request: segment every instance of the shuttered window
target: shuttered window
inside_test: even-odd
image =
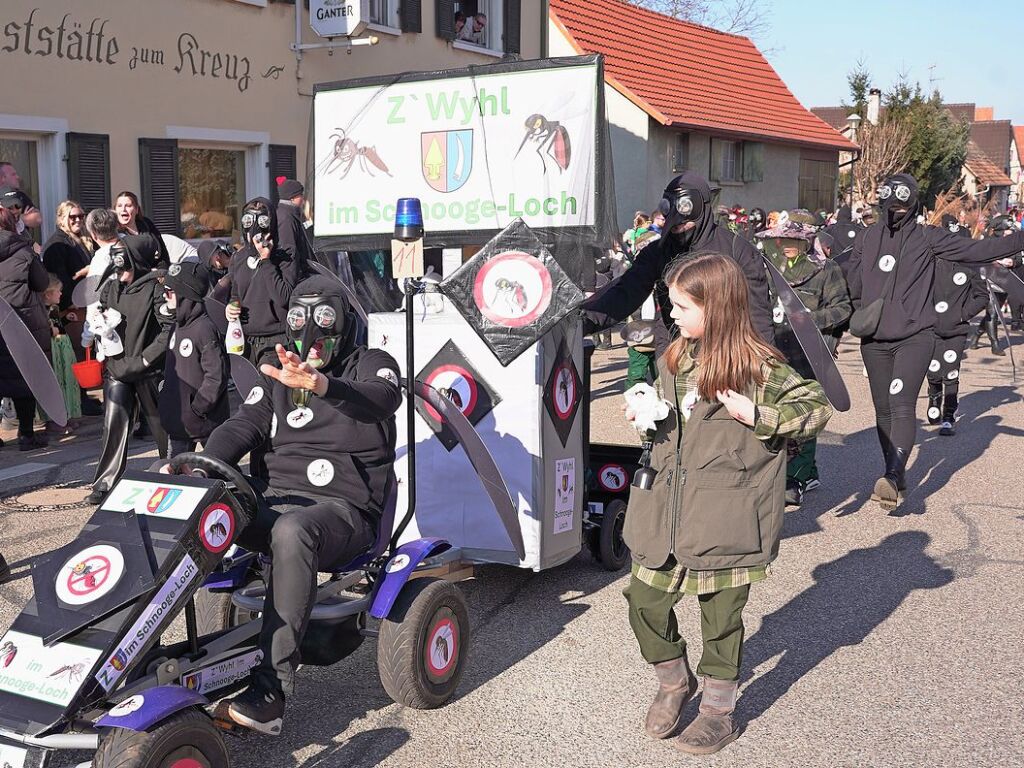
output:
[[[454,0],[435,0],[435,12],[437,36],[450,41],[454,40],[456,35],[455,26],[455,4]]]
[[[180,234],[179,180],[178,173],[178,150],[177,141],[173,139],[139,139],[140,161],[141,202],[144,214],[154,222],[162,234]]]
[[[503,18],[504,22],[503,51],[508,54],[519,54],[521,50],[521,0],[504,0]]]
[[[67,161],[69,198],[78,202],[87,213],[96,208],[108,207],[112,203],[110,174],[109,135],[69,132],[67,136]]]
[[[274,205],[278,204],[279,198],[277,190],[278,178],[283,177],[291,179],[297,179],[296,147],[292,145],[278,145],[272,144],[268,146],[269,152],[270,198]]]
[[[413,32],[418,33],[422,32],[422,13],[421,0],[401,0],[400,11],[400,27],[403,32]]]

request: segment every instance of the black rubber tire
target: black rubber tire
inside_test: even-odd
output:
[[[260,614],[247,611],[237,607],[231,601],[232,592],[213,592],[201,588],[195,595],[197,630],[200,636],[217,633],[240,625],[256,618]],[[247,587],[260,580],[256,578],[246,583]]]
[[[190,758],[209,768],[229,768],[229,758],[227,750],[219,731],[206,714],[194,707],[175,713],[147,731],[139,732],[121,728],[110,728],[101,739],[93,761],[93,768],[170,768],[178,760]]]
[[[389,616],[381,622],[377,654],[378,673],[384,689],[395,702],[414,709],[433,709],[441,706],[451,699],[460,681],[470,651],[470,637],[468,613],[462,593],[455,585],[439,579],[423,578],[408,582],[396,599]],[[431,640],[440,641],[440,626],[447,621],[453,626],[454,652],[449,647],[448,637],[444,638],[444,658],[450,666],[439,675],[428,670],[426,659],[427,643]]]
[[[603,567],[610,571],[619,571],[623,569],[629,560],[629,550],[623,539],[622,534],[626,514],[627,504],[621,499],[614,499],[606,505],[602,518],[598,541],[598,558]]]

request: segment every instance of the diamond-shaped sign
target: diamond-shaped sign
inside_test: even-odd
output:
[[[563,338],[559,345],[554,362],[546,383],[543,395],[543,400],[546,409],[564,448],[572,428],[583,394],[581,380],[571,353]]]
[[[417,379],[431,386],[454,403],[474,426],[501,401],[500,397],[481,376],[458,347],[450,339],[421,370],[417,375]],[[442,420],[440,414],[430,405],[417,398],[416,407],[417,411],[449,452],[459,443],[455,434]]]
[[[488,243],[469,261],[439,285],[440,290],[451,300],[503,366],[507,366],[584,300],[583,292],[572,281],[558,261],[521,219],[517,219]]]

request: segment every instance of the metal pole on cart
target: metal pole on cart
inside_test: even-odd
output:
[[[402,198],[397,201],[394,237],[392,244],[392,274],[395,279],[408,278],[405,283],[406,371],[405,375],[407,430],[407,468],[408,502],[406,513],[394,532],[390,542],[390,551],[394,552],[401,536],[409,524],[415,512],[416,500],[415,408],[415,356],[413,299],[420,285],[419,279],[424,275],[423,254],[423,238],[424,234],[422,210],[420,200],[415,198]]]

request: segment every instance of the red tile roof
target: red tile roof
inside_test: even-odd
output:
[[[994,187],[1010,187],[1014,183],[979,147],[974,141],[969,140],[967,158],[964,165],[983,185]]]
[[[610,84],[661,123],[721,134],[842,150],[855,149],[855,145],[801,105],[750,39],[678,20],[616,0],[550,0],[551,14],[579,53],[599,53],[605,55],[605,75]]]
[[[1017,152],[1021,163],[1024,164],[1024,126],[1014,126],[1013,128]]]

